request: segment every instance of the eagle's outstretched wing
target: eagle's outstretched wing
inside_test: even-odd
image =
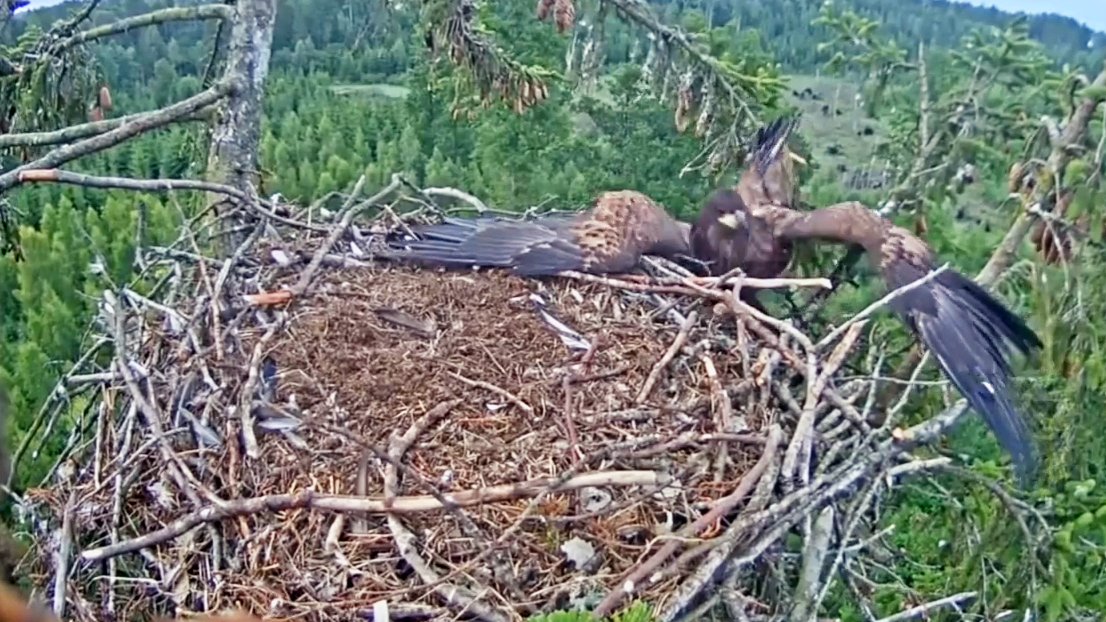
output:
[[[1010,452],[1019,481],[1027,482],[1037,467],[1032,434],[1027,422],[1014,403],[1009,356],[1013,348],[1026,355],[1042,346],[1041,341],[1025,322],[975,282],[955,270],[947,269],[925,283],[905,292],[890,303],[890,307],[897,312],[933,355],[943,373],[983,418],[1003,448]],[[924,277],[935,267],[929,258],[910,254],[900,245],[888,244],[888,253],[883,262],[881,272],[888,288],[893,291]]]
[[[1024,484],[1036,468],[1033,438],[1027,422],[1015,406],[1011,388],[1012,375],[1009,358],[1013,348],[1026,355],[1042,346],[1041,341],[1025,322],[974,281],[955,270],[947,269],[925,283],[906,291],[891,301],[890,305],[934,355],[940,368],[974,409],[980,413],[1003,447],[1011,453],[1018,477]],[[818,239],[858,245],[865,248],[873,265],[877,268],[889,290],[896,290],[927,276],[935,268],[932,251],[925,242],[906,229],[896,226],[861,203],[848,202],[805,212],[775,207],[763,213],[778,235],[789,240]]]
[[[568,270],[596,273],[624,272],[636,266],[642,255],[649,254],[671,257],[690,253],[687,238],[687,227],[675,220],[647,196],[634,191],[614,191],[600,194],[591,208],[581,214],[549,216],[531,220],[513,220],[498,218],[458,219],[449,217],[440,223],[412,228],[419,240],[394,240],[390,245],[401,253],[396,256],[419,263],[456,267],[493,267],[508,268],[520,275],[549,275]]]

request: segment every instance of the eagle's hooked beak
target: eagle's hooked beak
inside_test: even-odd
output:
[[[796,153],[789,151],[788,153],[792,160],[797,162],[802,165],[807,165],[807,161]]]
[[[744,215],[737,213],[726,213],[718,216],[718,222],[724,226],[731,229],[738,229],[744,219]]]

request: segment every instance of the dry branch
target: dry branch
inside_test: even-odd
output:
[[[76,159],[108,148],[121,143],[140,134],[163,126],[195,113],[227,96],[232,90],[231,82],[223,81],[194,96],[156,111],[143,114],[132,120],[102,134],[53,150],[40,158],[16,168],[0,176],[0,193],[19,184],[21,172],[37,169],[51,169]]]
[[[210,4],[191,7],[176,7],[163,9],[144,14],[126,18],[113,23],[89,29],[58,43],[55,49],[58,51],[100,38],[121,34],[136,29],[176,21],[192,21],[210,19],[228,19],[231,15],[231,8],[221,4]]]
[[[19,146],[39,147],[66,143],[102,134],[126,124],[141,120],[148,113],[143,112],[112,119],[108,119],[70,126],[56,131],[8,134],[0,135],[0,148],[9,148]],[[207,121],[210,116],[210,110],[201,110],[195,113],[181,117],[175,122],[194,121]]]

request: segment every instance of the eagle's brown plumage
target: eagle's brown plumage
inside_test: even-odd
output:
[[[792,245],[790,241],[781,239],[764,226],[757,226],[754,222],[725,225],[718,219],[738,208],[747,206],[751,209],[760,204],[773,204],[788,207],[795,206],[795,186],[792,161],[795,157],[785,143],[798,123],[797,119],[780,118],[758,129],[752,140],[749,165],[742,173],[734,190],[725,194],[717,193],[708,201],[691,227],[689,243],[694,257],[707,265],[711,274],[720,275],[740,266],[748,276],[755,278],[768,278],[777,276],[785,270],[792,257]]]
[[[788,267],[793,253],[792,243],[775,235],[764,223],[754,220],[724,223],[727,215],[742,212],[749,206],[771,204],[792,207],[797,200],[792,160],[801,160],[788,149],[787,140],[798,125],[798,119],[782,117],[756,130],[752,139],[748,164],[733,191],[726,191],[713,195],[704,206],[690,230],[689,241],[693,257],[705,265],[708,273],[718,276],[740,267],[751,278],[770,278],[778,276]],[[745,288],[739,293],[743,301],[764,312],[756,290]]]
[[[1042,346],[1038,337],[1024,322],[974,281],[949,268],[929,281],[898,296],[889,305],[928,348],[947,377],[987,423],[1003,447],[1011,453],[1019,479],[1025,482],[1036,466],[1030,429],[1012,402],[1008,342],[1025,355]],[[745,205],[733,191],[722,190],[710,198],[716,212],[733,214],[738,226],[737,241],[745,234],[740,231],[760,232],[782,242],[815,239],[862,246],[889,290],[895,290],[924,277],[934,269],[934,257],[929,245],[906,229],[897,226],[860,203],[847,202],[805,212],[770,203]],[[741,257],[749,256],[749,262],[767,266],[760,247],[748,246]],[[765,270],[762,276],[776,276]]]
[[[625,190],[599,194],[590,210],[570,215],[550,215],[531,220],[510,220],[499,218],[458,219],[449,217],[437,224],[413,227],[418,240],[393,240],[390,245],[401,251],[397,256],[418,263],[455,267],[503,267],[522,275],[550,275],[569,270],[599,274],[623,272],[633,269],[645,254],[672,258],[690,254],[687,238],[689,227],[668,215],[663,208],[642,193]]]

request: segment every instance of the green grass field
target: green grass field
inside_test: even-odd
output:
[[[883,162],[874,157],[875,150],[882,138],[882,129],[877,121],[865,118],[863,109],[856,101],[857,89],[855,84],[836,78],[797,75],[790,77],[787,96],[802,112],[800,131],[812,147],[815,157],[825,170],[834,170],[843,165],[850,171],[860,168],[882,168]],[[808,88],[820,96],[820,100],[798,98],[793,95],[793,91],[802,92]],[[869,128],[871,135],[864,135],[865,128]],[[829,111],[828,115],[823,112],[823,106]]]
[[[407,97],[410,91],[410,88],[404,86],[380,83],[374,84],[338,84],[330,87],[331,91],[337,95],[349,95],[365,97],[378,98],[401,99]]]
[[[875,156],[876,148],[884,139],[884,129],[877,120],[865,118],[863,107],[855,101],[858,90],[855,83],[838,78],[796,75],[789,77],[787,96],[803,113],[799,132],[807,139],[822,170],[830,174],[836,170],[839,183],[843,184],[845,173],[839,171],[843,167],[849,172],[857,169],[882,170],[885,161]],[[984,184],[978,183],[966,187],[957,204],[965,206],[967,213],[997,226],[1005,221],[1005,214],[989,203],[983,193]],[[820,100],[795,98],[793,92],[801,93],[807,88],[821,96]],[[823,113],[823,105],[828,107],[829,115]],[[960,222],[958,228],[972,226]],[[870,128],[871,134],[864,135],[865,128]]]

